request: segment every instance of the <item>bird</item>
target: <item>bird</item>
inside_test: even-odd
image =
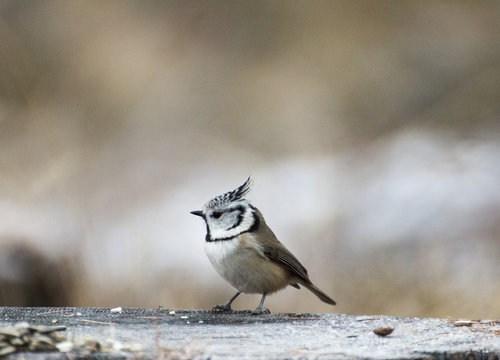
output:
[[[233,190],[217,196],[208,201],[201,210],[191,211],[191,214],[202,217],[206,223],[205,253],[218,274],[236,289],[237,293],[224,304],[215,306],[211,311],[218,312],[232,311],[231,304],[241,293],[256,294],[262,294],[260,302],[252,314],[266,314],[270,313],[268,309],[263,307],[266,296],[285,288],[289,285],[298,289],[302,285],[313,293],[322,301],[328,304],[335,305],[335,301],[313,284],[306,269],[299,261],[277,238],[264,219],[263,214],[244,197],[251,190],[252,180],[249,176],[242,185]]]

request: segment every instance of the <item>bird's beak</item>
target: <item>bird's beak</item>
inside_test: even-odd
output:
[[[190,213],[197,216],[203,217],[203,212],[199,210],[194,210],[196,211],[191,211]]]

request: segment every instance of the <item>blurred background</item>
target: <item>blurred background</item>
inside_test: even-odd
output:
[[[188,212],[201,208],[206,201],[241,184],[251,174],[255,185],[248,198],[260,208],[277,236],[307,266],[312,280],[339,303],[335,308],[324,304],[308,291],[289,288],[265,300],[272,312],[338,312],[356,314],[489,318],[500,317],[500,21],[500,2],[496,1],[245,1],[32,1],[4,0],[0,2],[0,305],[134,306],[208,309],[224,302],[235,292],[212,268],[204,252],[205,224]],[[248,294],[235,301],[235,309],[255,308],[261,296]]]

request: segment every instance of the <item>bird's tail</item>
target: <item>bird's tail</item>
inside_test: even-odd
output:
[[[328,304],[335,305],[336,305],[336,302],[327,295],[313,284],[312,283],[306,284],[307,283],[302,283],[302,285],[309,289],[312,292],[322,301]]]

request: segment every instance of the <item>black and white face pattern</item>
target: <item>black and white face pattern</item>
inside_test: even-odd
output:
[[[203,206],[203,216],[207,225],[207,241],[214,241],[229,240],[243,233],[251,231],[258,225],[258,219],[253,206],[243,197],[250,190],[251,180],[249,177],[244,184],[232,191],[218,196],[212,199]]]
[[[227,207],[219,207],[212,209],[208,209],[204,210],[205,214],[205,220],[207,224],[208,231],[207,236],[207,241],[229,240],[251,229],[256,221],[253,208],[247,201],[239,201],[241,202],[231,204]]]

